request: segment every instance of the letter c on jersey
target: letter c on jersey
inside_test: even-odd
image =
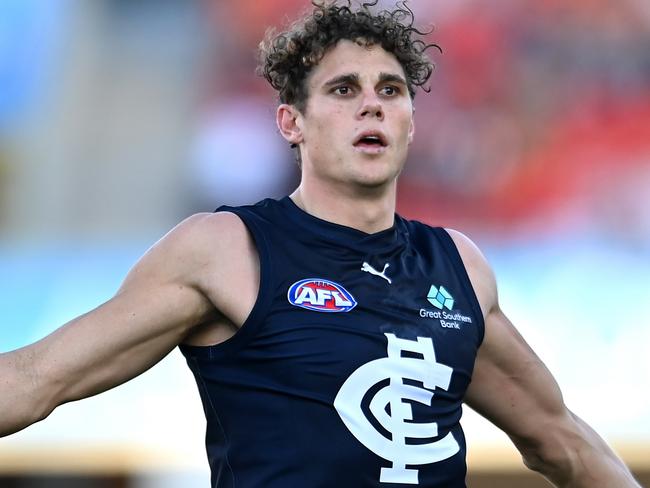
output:
[[[418,484],[418,469],[407,469],[405,465],[420,465],[438,462],[453,456],[461,449],[450,431],[444,438],[424,444],[407,444],[406,439],[426,439],[438,437],[438,423],[422,423],[404,422],[413,420],[412,406],[402,400],[409,400],[430,406],[434,394],[430,391],[437,387],[448,390],[453,371],[451,367],[437,363],[431,338],[418,337],[416,341],[397,338],[394,334],[386,333],[388,340],[388,357],[370,361],[354,371],[341,387],[334,401],[334,406],[349,431],[365,446],[374,453],[392,463],[391,467],[381,468],[380,483]],[[380,424],[391,433],[392,441],[375,429],[362,410],[361,404],[366,393],[376,384],[387,379],[391,380],[389,385],[378,391],[370,402],[370,410]],[[404,378],[423,382],[425,389],[403,383]],[[402,357],[403,351],[421,354],[424,358]],[[386,411],[386,405],[390,405],[390,416]]]

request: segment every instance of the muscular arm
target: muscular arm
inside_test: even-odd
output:
[[[467,404],[504,431],[512,440],[522,455],[525,463],[529,468],[540,472],[557,486],[568,488],[613,488],[638,487],[628,469],[592,428],[565,407],[559,387],[547,368],[523,339],[499,308],[495,282],[492,272],[480,252],[465,236],[450,231],[460,251],[485,315],[485,339],[479,350],[471,383],[466,396]]]
[[[182,223],[148,251],[132,269],[114,297],[96,309],[73,320],[38,342],[18,350],[0,355],[0,435],[8,435],[46,417],[58,405],[100,393],[137,376],[162,359],[196,327],[215,314],[215,302],[220,300],[208,280],[207,271],[220,267],[213,260],[219,257],[219,229],[227,235],[235,217],[223,214],[211,215],[195,215]]]

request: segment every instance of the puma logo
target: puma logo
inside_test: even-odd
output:
[[[367,272],[373,275],[378,276],[384,279],[390,284],[392,284],[392,280],[388,277],[387,277],[385,273],[387,268],[389,267],[389,263],[385,263],[383,270],[380,272],[373,267],[367,262],[363,262],[361,269],[361,271]]]

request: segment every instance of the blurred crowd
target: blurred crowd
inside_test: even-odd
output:
[[[619,236],[630,243],[650,242],[650,39],[650,7],[645,0],[513,0],[434,2],[427,0],[411,0],[419,27],[430,30],[426,40],[439,44],[444,52],[429,51],[436,65],[428,94],[418,90],[416,97],[416,135],[408,163],[400,181],[399,211],[407,216],[433,223],[499,232],[580,232]],[[210,210],[222,203],[239,204],[288,193],[298,180],[294,157],[274,127],[275,93],[255,74],[255,48],[269,26],[281,27],[310,7],[308,0],[240,1],[205,0],[191,8],[179,1],[163,1],[187,27],[183,35],[199,37],[201,56],[177,69],[193,71],[196,82],[186,86],[196,103],[185,123],[177,153],[185,175],[182,186],[176,198],[183,211]],[[106,12],[139,19],[136,29],[146,36],[148,22],[157,15],[161,2],[143,1],[136,7],[119,0],[105,0]],[[0,185],[16,162],[0,149]],[[190,8],[196,10],[192,22],[187,21]],[[380,1],[380,6],[392,7],[392,1]],[[5,72],[0,79],[3,83],[10,78]],[[161,51],[167,49],[160,35]],[[72,0],[60,4],[74,5]]]
[[[420,127],[431,128],[431,137],[420,138],[415,144],[412,163],[401,182],[410,189],[401,203],[411,212],[423,216],[433,207],[448,215],[504,225],[527,225],[531,220],[550,221],[563,230],[591,227],[594,223],[612,230],[622,227],[629,233],[650,233],[647,193],[650,183],[650,9],[641,2],[600,0],[518,2],[502,0],[494,2],[466,2],[443,21],[432,36],[445,50],[432,84],[435,97],[421,97],[417,104]]]
[[[421,220],[452,225],[496,226],[505,230],[547,225],[554,230],[624,232],[634,239],[650,237],[650,107],[650,6],[639,0],[585,0],[566,2],[559,0],[517,1],[513,0],[442,2],[419,1],[410,2],[422,29],[433,28],[426,40],[440,44],[444,54],[429,50],[437,66],[430,81],[431,93],[416,94],[416,136],[407,166],[400,180],[399,211]],[[247,79],[254,66],[251,54],[267,26],[286,23],[284,12],[297,12],[307,3],[300,0],[285,0],[279,4],[250,0],[227,6],[219,1],[211,2],[214,31],[231,42],[228,46],[229,57],[219,57],[211,105],[218,115],[224,100],[231,97],[233,89],[244,104],[258,97],[269,97],[261,81],[240,84],[231,80]],[[231,90],[218,90],[223,71],[230,73]],[[270,153],[263,151],[257,164],[264,169]],[[255,141],[264,139],[262,126]]]

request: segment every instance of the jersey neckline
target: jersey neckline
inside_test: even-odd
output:
[[[358,229],[325,220],[308,213],[297,205],[288,195],[277,201],[291,220],[298,225],[328,241],[335,241],[343,247],[353,248],[362,252],[370,252],[374,254],[393,250],[397,247],[401,247],[406,243],[408,231],[403,218],[395,213],[392,227],[373,233],[367,233]]]

